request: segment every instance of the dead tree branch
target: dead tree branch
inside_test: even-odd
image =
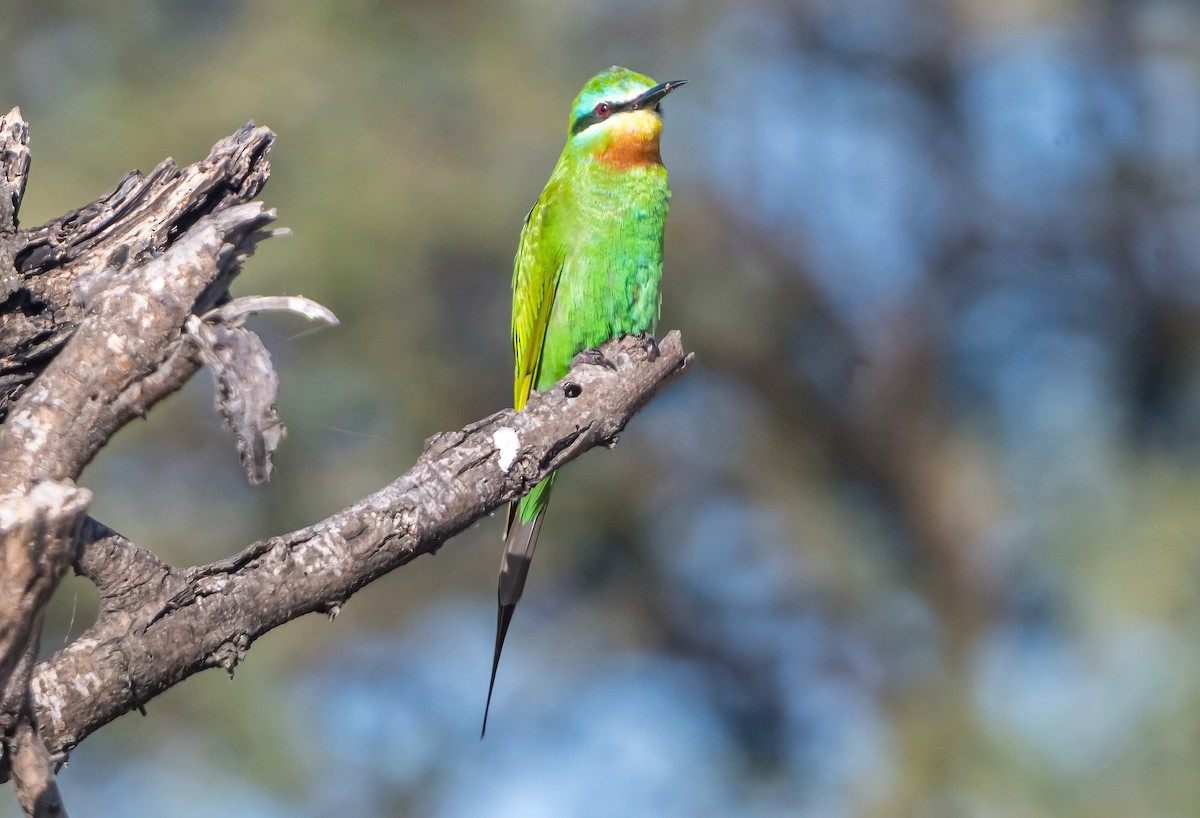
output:
[[[216,145],[207,160],[180,170],[168,159],[147,178],[133,172],[102,199],[38,229],[20,231],[18,216],[30,162],[27,126],[16,108],[0,119],[0,419],[0,556],[3,560],[0,591],[0,776],[14,776],[18,798],[28,815],[64,815],[29,693],[29,681],[39,641],[44,606],[76,552],[90,493],[73,485],[83,468],[120,427],[184,384],[200,365],[203,348],[185,329],[188,319],[228,300],[227,286],[275,216],[250,200],[270,172],[264,156],[274,134],[248,126]]]
[[[82,539],[77,569],[100,587],[103,607],[95,626],[35,669],[31,686],[43,737],[52,752],[69,750],[91,732],[194,673],[214,666],[231,671],[257,637],[285,622],[315,610],[333,614],[360,587],[422,554],[434,552],[449,538],[504,503],[524,493],[542,477],[596,445],[610,445],[633,414],[683,372],[688,360],[677,331],[660,342],[661,355],[652,360],[638,339],[626,338],[605,348],[618,365],[614,371],[584,363],[564,380],[580,387],[578,396],[568,399],[562,385],[549,393],[534,396],[523,412],[503,411],[456,432],[433,436],[415,465],[393,483],[313,526],[255,543],[227,560],[185,570],[170,567],[102,526],[89,524]]]
[[[79,325],[88,311],[88,295],[101,293],[105,277],[136,269],[186,235],[199,220],[255,199],[271,171],[266,157],[275,135],[267,128],[248,125],[215,145],[207,159],[181,169],[169,158],[145,176],[132,171],[100,199],[37,228],[15,233],[16,213],[29,162],[28,129],[16,108],[0,120],[0,157],[6,169],[0,179],[17,177],[16,181],[0,189],[0,201],[17,200],[12,210],[12,230],[6,235],[0,220],[0,420],[4,419],[13,401],[45,367]],[[15,132],[25,140],[12,148],[4,136]],[[233,275],[232,264],[224,272]]]
[[[433,436],[415,465],[391,484],[313,526],[252,544],[228,560],[186,569],[170,566],[85,514],[91,494],[73,483],[115,432],[181,386],[206,362],[214,372],[219,409],[232,427],[248,478],[254,483],[269,477],[272,451],[284,434],[274,406],[277,380],[266,348],[241,323],[250,312],[277,308],[336,323],[321,305],[295,298],[230,298],[227,288],[275,215],[253,201],[269,174],[270,130],[248,126],[216,144],[208,159],[181,169],[168,159],[146,177],[132,173],[100,200],[41,227],[20,232],[16,218],[28,168],[27,129],[16,110],[0,120],[0,415],[0,747],[0,781],[12,777],[27,815],[63,814],[46,753],[68,751],[95,730],[199,670],[218,666],[231,672],[256,638],[287,621],[314,611],[332,614],[362,586],[424,553],[434,552],[449,538],[593,446],[612,446],[631,416],[683,372],[691,358],[673,331],[654,350],[635,337],[613,340],[604,348],[615,369],[582,362],[552,392],[534,395],[522,413],[505,410],[457,431]],[[102,601],[97,621],[84,634],[44,662],[33,664],[44,605],[68,563],[97,586]]]

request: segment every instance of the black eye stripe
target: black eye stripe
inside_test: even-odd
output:
[[[595,123],[630,108],[637,100],[637,98],[624,102],[603,101],[608,105],[609,111],[603,115],[597,113],[595,107],[586,113],[581,115],[572,123],[571,134],[575,135]]]
[[[595,114],[593,110],[578,117],[571,126],[571,135],[577,134],[591,125],[600,120],[600,117]]]
[[[602,100],[590,111],[581,115],[571,124],[571,136],[575,135],[598,121],[620,112],[639,109],[650,110],[660,115],[662,111],[660,104],[662,98],[679,86],[685,84],[687,80],[673,80],[652,87],[631,99],[621,102]],[[602,115],[596,113],[596,107],[607,106],[609,110]]]

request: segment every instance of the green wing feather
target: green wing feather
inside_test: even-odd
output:
[[[552,239],[547,223],[554,218],[552,204],[559,187],[557,180],[552,179],[528,214],[521,232],[514,268],[513,286],[512,336],[514,356],[514,409],[523,409],[540,375],[546,334],[562,270],[564,252]],[[540,482],[529,495],[520,501],[510,504],[505,532],[507,537],[516,519],[530,524],[546,507],[552,477]]]
[[[514,408],[521,411],[540,373],[546,334],[561,272],[563,255],[560,249],[550,247],[545,227],[555,184],[551,181],[527,216],[521,234],[514,266],[513,289],[512,337],[515,363],[514,384]],[[498,583],[498,616],[494,656],[481,736],[486,733],[487,719],[499,662],[508,628],[528,574],[554,478],[552,474],[543,480],[523,499],[509,504],[505,536],[505,546]]]
[[[546,332],[562,267],[562,252],[543,245],[547,238],[544,226],[546,221],[550,188],[549,184],[527,216],[522,229],[514,268],[513,285],[512,339],[515,365],[514,390],[514,408],[519,411],[523,408],[537,379],[540,368]]]

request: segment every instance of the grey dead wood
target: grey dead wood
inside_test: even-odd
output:
[[[11,132],[23,136],[22,149],[5,147],[13,138],[0,143],[6,168],[0,179],[10,176],[8,158],[21,169],[17,181],[0,190],[0,261],[9,257],[11,268],[0,270],[0,337],[0,421],[7,413],[13,402],[63,346],[87,313],[89,291],[97,291],[96,270],[118,272],[139,267],[147,258],[165,252],[201,218],[254,200],[271,172],[266,156],[275,138],[271,130],[249,124],[215,145],[206,159],[181,168],[168,158],[147,175],[132,171],[98,200],[38,227],[5,235],[3,226],[4,202],[24,188],[25,171],[29,167],[28,129],[16,108],[0,120],[0,139]]]
[[[220,667],[231,672],[255,639],[280,624],[310,612],[334,613],[357,589],[418,556],[436,551],[446,540],[505,503],[525,493],[545,475],[595,446],[612,446],[631,416],[684,372],[690,359],[676,331],[660,340],[658,357],[647,352],[639,339],[627,338],[605,345],[606,356],[618,364],[615,370],[589,364],[578,365],[552,392],[534,395],[522,413],[506,410],[456,431],[432,436],[416,464],[394,482],[313,526],[252,544],[228,559],[191,569],[173,568],[92,520],[85,527],[76,568],[101,589],[101,612],[94,627],[34,669],[31,686],[43,738],[52,752],[69,751],[87,735],[123,713],[139,708],[159,693],[201,669]],[[566,384],[579,388],[577,397],[567,398]]]
[[[76,551],[79,533],[92,494],[67,482],[42,481],[26,493],[16,492],[0,497],[0,679],[4,680],[0,703],[0,733],[4,738],[0,772],[11,772],[17,799],[28,815],[66,815],[51,770],[47,749],[37,737],[35,718],[29,693],[29,680],[37,650],[44,606]]]
[[[228,285],[275,215],[252,201],[270,170],[264,156],[274,137],[268,129],[248,126],[218,143],[206,160],[181,169],[168,160],[147,177],[132,173],[100,200],[41,227],[21,231],[18,216],[29,167],[29,130],[16,108],[0,119],[0,419],[0,568],[0,777],[12,777],[17,798],[28,815],[65,815],[39,728],[29,684],[45,605],[67,566],[74,561],[90,495],[73,484],[86,464],[119,428],[180,387],[201,364],[203,349],[185,330],[189,319],[229,300]]]
[[[29,165],[27,128],[16,110],[0,120],[0,420],[0,494],[27,512],[3,547],[30,579],[4,569],[21,587],[0,587],[0,632],[0,749],[0,781],[11,777],[27,815],[64,815],[47,760],[60,757],[97,729],[201,669],[219,667],[231,672],[257,637],[310,611],[334,614],[357,589],[442,543],[593,446],[612,446],[631,416],[682,373],[691,359],[673,331],[654,350],[634,337],[612,341],[604,349],[614,369],[580,361],[552,393],[535,394],[521,413],[508,410],[430,439],[416,464],[392,483],[313,526],[249,545],[228,559],[190,569],[171,566],[85,514],[90,495],[73,482],[115,431],[179,388],[206,362],[213,371],[218,408],[233,431],[248,480],[265,480],[283,430],[275,409],[276,376],[266,349],[242,322],[252,312],[274,308],[336,324],[328,310],[302,298],[229,298],[228,286],[275,216],[254,201],[269,173],[270,130],[249,125],[216,144],[207,159],[181,169],[168,159],[147,176],[131,173],[98,201],[38,228],[19,230],[17,215]],[[42,663],[33,662],[44,603],[68,563],[97,586],[101,601],[98,619],[84,634]]]

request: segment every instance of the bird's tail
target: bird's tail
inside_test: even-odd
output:
[[[556,472],[535,486],[527,496],[509,506],[505,545],[498,582],[498,617],[495,648],[481,738],[486,734],[487,719],[499,662],[507,632],[527,578]]]

